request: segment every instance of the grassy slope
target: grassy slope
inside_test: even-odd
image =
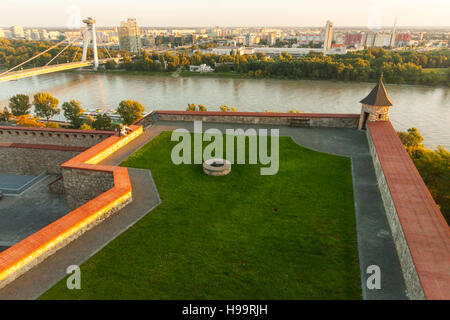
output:
[[[64,279],[43,295],[43,299],[300,299],[359,299],[361,294],[352,189],[350,159],[316,152],[298,146],[289,138],[280,138],[280,171],[275,176],[260,176],[258,165],[233,165],[232,173],[225,177],[210,177],[203,174],[201,165],[174,165],[170,160],[170,152],[175,142],[170,142],[170,133],[163,133],[125,161],[124,166],[151,169],[163,202],[160,206],[116,239],[81,266],[82,290],[67,290]]]

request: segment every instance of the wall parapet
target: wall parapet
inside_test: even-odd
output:
[[[61,165],[62,169],[86,170],[96,172],[107,172],[113,175],[113,187],[106,191],[47,226],[4,251],[0,253],[0,289],[42,261],[47,257],[63,247],[100,222],[132,201],[131,186],[127,168],[101,165],[96,164],[143,133],[142,127],[130,126],[133,131],[130,135],[124,137],[112,136]]]
[[[9,126],[0,126],[0,142],[7,143],[43,144],[60,145],[66,146],[67,145],[83,147],[90,147],[107,138],[113,136],[118,136],[118,132],[112,131],[84,130],[68,129],[31,127]]]
[[[413,299],[450,299],[450,229],[410,157],[404,148],[395,130],[389,121],[367,122],[367,137],[386,213],[398,254],[409,297]]]
[[[224,123],[231,122],[235,123],[252,124],[285,125],[311,127],[340,127],[357,128],[360,114],[348,114],[304,113],[286,113],[264,112],[230,112],[208,111],[176,111],[158,110],[150,113],[135,123],[146,127],[158,121],[198,121]]]

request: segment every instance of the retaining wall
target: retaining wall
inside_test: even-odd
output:
[[[51,174],[60,174],[61,170],[60,165],[88,148],[81,147],[64,147],[60,146],[28,144],[12,143],[0,143],[0,172],[8,173],[12,173],[24,175],[38,175],[45,171]]]
[[[399,258],[409,298],[414,299],[450,299],[450,230],[442,214],[437,206],[408,154],[404,148],[389,120],[380,122],[368,122],[367,137],[383,202]]]
[[[71,170],[72,179],[77,182],[77,177],[83,177],[82,171],[92,171],[107,172],[112,175],[114,184],[112,188],[100,194],[91,200],[49,225],[4,251],[0,253],[0,288],[6,285],[82,234],[100,222],[132,201],[131,185],[127,168],[112,166],[105,166],[96,164],[109,155],[142,134],[142,127],[130,126],[133,132],[127,136],[121,138],[113,136],[94,146],[63,164],[61,168]],[[79,184],[82,189],[82,184]]]

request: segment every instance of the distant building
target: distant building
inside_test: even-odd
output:
[[[14,26],[11,28],[12,36],[15,38],[25,38],[25,36],[24,32],[23,27],[19,26]]]
[[[119,35],[119,42],[120,50],[128,51],[134,53],[139,53],[141,49],[140,32],[137,23],[136,19],[130,19],[130,18],[126,21],[121,22],[118,33]]]
[[[208,72],[212,72],[215,70],[209,66],[205,64],[202,64],[198,66],[194,65],[190,65],[189,70],[192,72],[201,72],[199,73]]]
[[[244,44],[247,45],[253,45],[254,43],[254,36],[252,34],[249,34],[245,35],[245,37]]]
[[[270,46],[272,46],[276,44],[277,37],[276,37],[275,33],[270,33],[267,40],[267,44]]]
[[[331,49],[331,47],[333,36],[333,24],[331,21],[327,20],[325,30],[325,35],[323,48],[325,53]]]

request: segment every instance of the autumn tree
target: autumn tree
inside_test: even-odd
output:
[[[59,102],[58,99],[45,92],[40,92],[36,94],[35,93],[33,103],[35,107],[35,112],[38,117],[45,118],[48,125],[50,118],[60,113],[58,106]]]
[[[5,107],[1,110],[0,111],[0,121],[2,121],[9,122],[9,121],[13,115],[7,107]]]
[[[122,101],[121,101],[117,110],[122,119],[123,123],[129,125],[141,118],[145,110],[145,109],[139,102],[130,100],[124,100]]]
[[[426,149],[422,143],[423,138],[416,128],[411,128],[404,132],[398,132],[398,134],[407,151],[410,155],[415,165],[431,194],[436,202],[440,207],[441,211],[446,219],[449,224],[450,222],[450,196],[448,192],[450,188],[450,152],[441,146],[438,146],[437,150]]]
[[[76,100],[71,100],[68,102],[64,102],[62,106],[63,112],[64,112],[64,116],[71,124],[73,128],[78,129],[82,124],[84,120],[83,121],[82,115],[84,111],[81,106],[80,102]]]
[[[16,117],[16,124],[21,126],[28,127],[45,127],[45,124],[41,122],[39,118],[28,114],[24,115],[20,115]]]
[[[29,96],[25,94],[17,94],[9,99],[9,107],[13,115],[16,116],[24,115],[29,114],[31,106]]]

